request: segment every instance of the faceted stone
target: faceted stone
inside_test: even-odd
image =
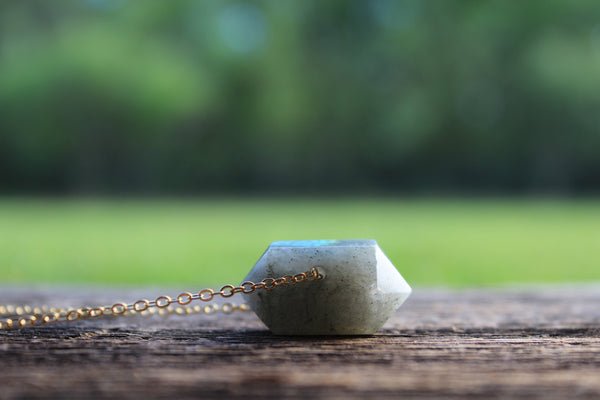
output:
[[[281,335],[369,335],[377,332],[410,294],[411,288],[381,250],[375,240],[309,240],[305,241],[281,241],[272,243],[246,277],[245,281],[259,282],[266,278],[276,278],[308,271],[316,266],[325,279],[304,282],[293,285],[282,285],[270,290],[258,290],[251,294],[245,294],[248,304],[273,333]]]

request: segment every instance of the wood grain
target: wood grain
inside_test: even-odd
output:
[[[0,399],[111,399],[282,398],[372,399],[383,398],[525,398],[532,399],[600,398],[600,286],[587,286],[518,288],[456,291],[431,289],[419,289],[378,334],[368,337],[280,337],[270,334],[253,314],[152,318],[114,318],[0,332]],[[151,290],[120,291],[95,289],[73,291],[59,288],[0,288],[0,302],[19,302],[31,295],[38,304],[63,293],[72,293],[63,302],[73,305],[112,302],[116,299],[131,300],[158,293]]]

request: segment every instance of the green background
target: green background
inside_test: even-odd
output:
[[[126,195],[287,194],[400,194],[585,195],[597,194],[600,187],[600,2],[593,0],[531,0],[527,1],[429,0],[235,1],[159,0],[0,1],[0,193]]]
[[[417,285],[494,285],[519,282],[552,282],[600,280],[600,205],[594,201],[452,200],[420,199],[338,199],[216,199],[194,200],[69,200],[12,199],[0,201],[0,262],[3,282],[26,284],[43,282],[56,283],[175,285],[193,288],[203,285],[240,282],[272,240],[313,239],[375,238],[409,283]]]
[[[179,285],[192,286],[240,281],[272,240],[375,238],[409,282],[418,285],[491,285],[525,282],[600,281],[600,2],[596,0],[331,0],[327,1],[197,0],[0,0],[0,284],[54,283]]]

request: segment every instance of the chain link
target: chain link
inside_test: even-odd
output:
[[[310,271],[278,278],[267,278],[257,283],[247,281],[236,287],[232,285],[225,285],[219,290],[205,289],[195,294],[184,292],[174,298],[164,295],[158,297],[153,301],[142,299],[132,303],[116,303],[111,306],[83,307],[74,309],[44,306],[34,307],[27,305],[18,306],[10,305],[0,305],[0,317],[9,317],[0,320],[0,330],[12,330],[30,326],[39,326],[57,322],[72,321],[109,316],[144,315],[167,315],[172,314],[181,315],[200,314],[198,313],[213,314],[219,311],[228,314],[237,311],[251,311],[246,304],[237,305],[233,303],[218,304],[187,306],[193,301],[201,301],[206,302],[213,301],[216,295],[227,299],[237,293],[249,294],[259,290],[270,290],[283,285],[293,285],[303,282],[323,279],[324,275],[319,272],[318,268],[314,266]],[[169,308],[173,305],[177,306]]]

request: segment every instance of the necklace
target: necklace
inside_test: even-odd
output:
[[[254,311],[273,333],[281,335],[368,335],[377,332],[410,294],[412,290],[374,240],[306,240],[302,241],[277,241],[270,245],[240,285],[225,285],[219,290],[205,289],[196,293],[184,292],[174,298],[162,295],[152,300],[143,299],[130,303],[118,303],[108,306],[69,308],[0,305],[0,330],[6,330],[40,326],[57,322],[73,321],[111,316],[166,314],[171,313],[182,315],[201,313],[211,314],[220,311],[228,314],[237,311]],[[212,302],[217,297],[228,298],[238,293],[245,296],[247,303],[239,305],[228,303],[219,306],[214,303],[203,306],[198,305],[190,306],[192,302]]]

